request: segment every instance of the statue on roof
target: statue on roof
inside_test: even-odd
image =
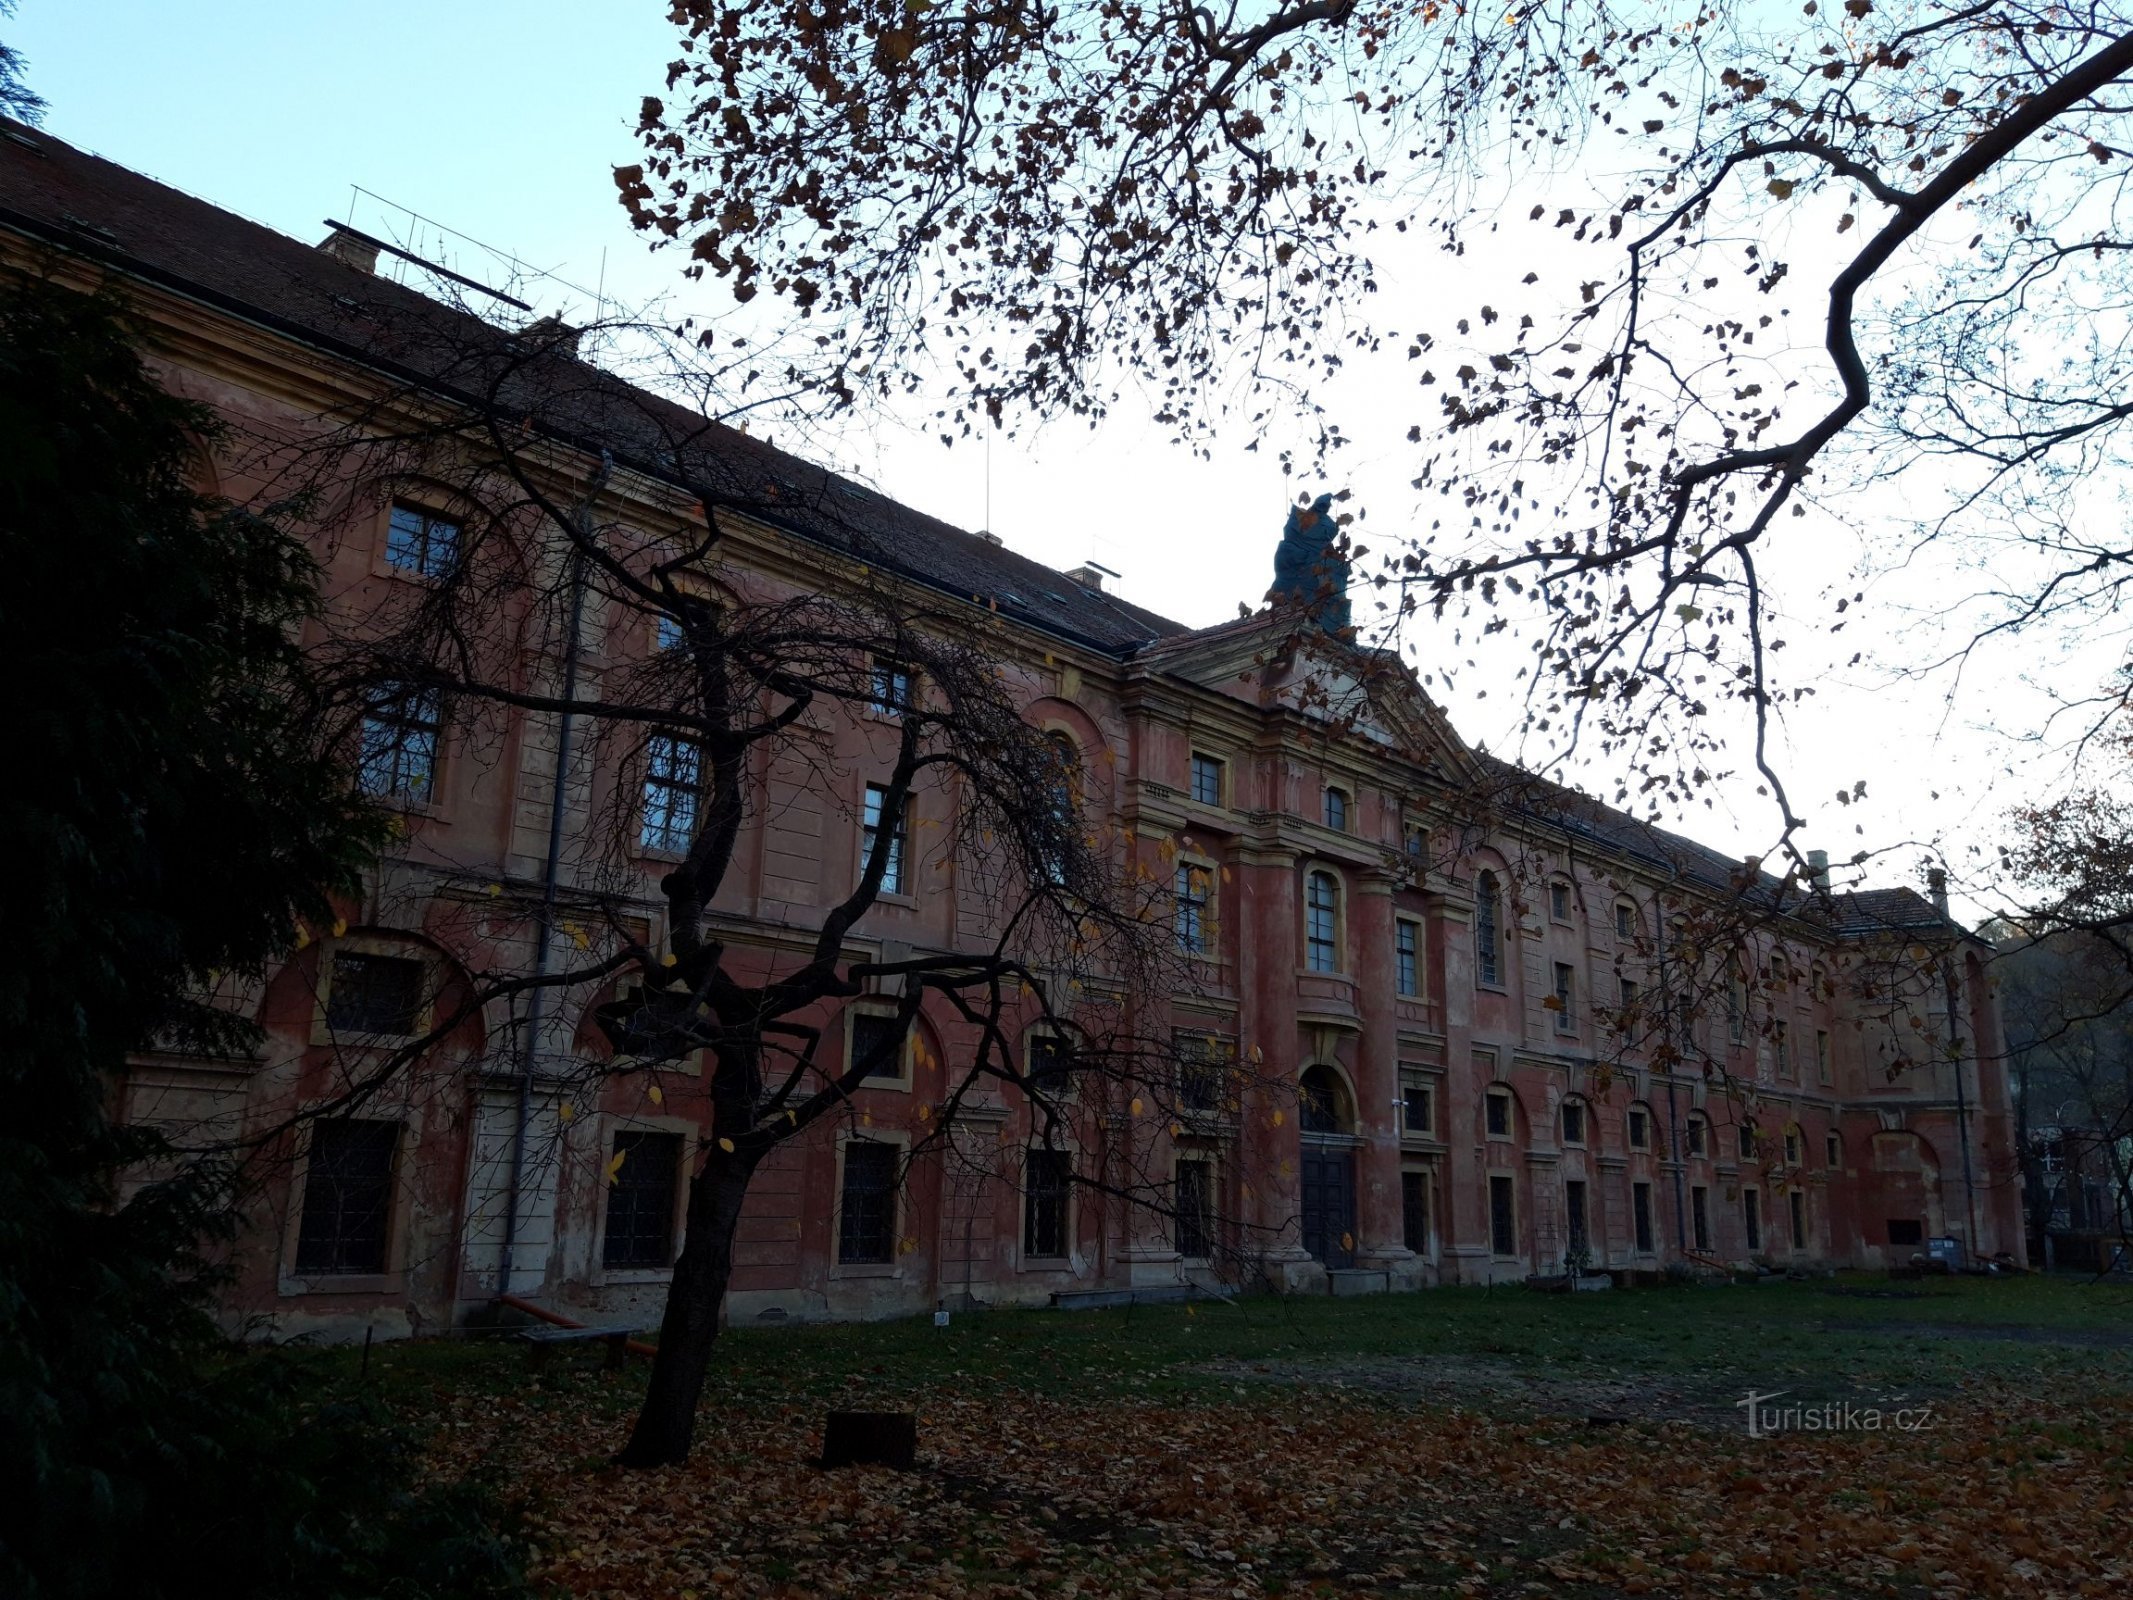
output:
[[[1277,607],[1300,607],[1311,621],[1328,633],[1340,634],[1351,626],[1351,610],[1347,590],[1350,579],[1350,561],[1337,549],[1341,531],[1331,513],[1332,494],[1322,494],[1309,506],[1291,506],[1281,543],[1276,548],[1274,583],[1267,596]]]

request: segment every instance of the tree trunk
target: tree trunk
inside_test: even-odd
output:
[[[685,1246],[676,1262],[647,1393],[630,1438],[616,1461],[626,1467],[654,1467],[678,1463],[687,1458],[710,1357],[718,1336],[720,1311],[731,1274],[735,1231],[752,1172],[752,1164],[715,1149],[691,1189]]]

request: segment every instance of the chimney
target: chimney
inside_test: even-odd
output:
[[[1829,855],[1826,850],[1815,849],[1807,852],[1807,858],[1812,886],[1818,892],[1826,894],[1830,891]]]
[[[1104,592],[1104,577],[1117,578],[1118,573],[1092,560],[1066,572],[1067,577],[1082,586],[1100,592]]]
[[[564,323],[558,315],[549,314],[529,323],[521,330],[520,338],[532,343],[552,347],[573,358],[577,356],[579,343],[584,330]]]
[[[1936,911],[1944,919],[1949,918],[1950,912],[1946,873],[1942,867],[1933,867],[1928,870],[1928,880],[1930,896]]]
[[[976,531],[975,537],[993,546],[998,547],[1005,546],[1002,537],[988,530],[981,529]]]
[[[379,249],[379,243],[338,223],[329,223],[333,231],[317,246],[320,251],[362,272],[375,273]]]

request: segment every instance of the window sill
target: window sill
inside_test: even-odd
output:
[[[1074,1263],[1071,1256],[1063,1256],[1026,1257],[1018,1262],[1018,1271],[1034,1274],[1042,1273],[1051,1274],[1074,1272]]]
[[[590,1283],[596,1287],[667,1284],[672,1281],[674,1269],[670,1266],[663,1268],[635,1267],[602,1267],[594,1270],[589,1276]]]
[[[902,1267],[895,1263],[840,1263],[833,1264],[829,1273],[832,1280],[884,1279],[894,1279],[903,1277]]]
[[[354,1274],[285,1274],[278,1281],[278,1292],[284,1297],[333,1294],[396,1294],[403,1290],[403,1274],[389,1271],[382,1273]]]

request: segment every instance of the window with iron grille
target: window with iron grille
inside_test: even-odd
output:
[[[1554,968],[1555,1030],[1560,1034],[1570,1034],[1576,1031],[1574,983],[1574,969],[1569,963],[1555,963]]]
[[[604,1266],[619,1269],[663,1269],[673,1265],[674,1232],[683,1141],[680,1134],[636,1130],[618,1132],[614,1137],[603,1246]]]
[[[1183,1108],[1199,1111],[1214,1111],[1223,1107],[1227,1095],[1229,1074],[1236,1057],[1235,1042],[1218,1034],[1180,1030],[1173,1033],[1173,1053],[1177,1064],[1179,1101]]]
[[[1512,1178],[1507,1175],[1490,1175],[1489,1182],[1490,1219],[1492,1252],[1498,1256],[1515,1256],[1517,1252],[1515,1197]]]
[[[1493,873],[1483,872],[1476,879],[1475,929],[1477,982],[1493,986],[1500,984],[1500,965],[1497,890],[1497,881]]]
[[[680,855],[689,851],[697,827],[702,787],[702,755],[700,747],[692,741],[661,733],[647,739],[641,841],[644,849]]]
[[[1224,764],[1220,759],[1196,752],[1190,757],[1190,776],[1191,798],[1197,803],[1213,806],[1222,805]]]
[[[1707,1252],[1711,1249],[1711,1238],[1707,1189],[1701,1185],[1691,1188],[1691,1220],[1694,1245],[1697,1250]]]
[[[1178,948],[1183,953],[1198,955],[1207,953],[1210,947],[1212,875],[1207,867],[1196,863],[1179,862],[1175,875],[1175,911]]]
[[[1421,992],[1419,924],[1411,920],[1401,919],[1396,922],[1396,957],[1397,993],[1404,997],[1420,996]]]
[[[442,714],[441,698],[436,691],[416,690],[390,684],[369,692],[359,735],[358,788],[371,797],[426,803],[433,798]]]
[[[900,1079],[904,1072],[904,1056],[908,1030],[906,1024],[896,1016],[862,1010],[854,1014],[851,1024],[849,1067],[873,1062],[866,1075],[870,1078]]]
[[[1214,1225],[1213,1207],[1214,1195],[1212,1164],[1208,1160],[1187,1158],[1176,1162],[1174,1182],[1174,1223],[1173,1246],[1183,1258],[1208,1259],[1213,1253]]]
[[[1650,1183],[1641,1181],[1633,1184],[1632,1193],[1633,1226],[1636,1250],[1641,1254],[1652,1254],[1655,1248],[1652,1209],[1652,1191]]]
[[[1071,1074],[1073,1053],[1070,1041],[1054,1033],[1044,1032],[1031,1035],[1028,1044],[1028,1078],[1032,1091],[1057,1100],[1072,1088]]]
[[[458,522],[412,505],[395,502],[391,509],[386,550],[387,561],[394,568],[427,578],[444,578],[459,564],[461,529]]]
[[[905,893],[905,807],[891,807],[888,788],[869,783],[865,789],[863,814],[861,872],[866,872],[885,827],[888,831],[885,866],[880,881],[880,892],[887,894]]]
[[[1568,1247],[1572,1252],[1588,1250],[1589,1243],[1586,1184],[1580,1180],[1568,1180],[1565,1184],[1565,1198]]]
[[[1039,1149],[1025,1152],[1025,1202],[1023,1255],[1030,1258],[1063,1258],[1068,1252],[1068,1199],[1070,1192],[1070,1156],[1065,1152]]]
[[[313,1127],[294,1270],[301,1276],[376,1275],[387,1269],[393,1170],[401,1124],[383,1120],[336,1120],[319,1122]]]
[[[423,1013],[426,964],[419,959],[345,950],[334,953],[326,1010],[328,1027],[337,1034],[406,1037],[419,1033]]]
[[[1338,970],[1338,888],[1332,873],[1315,871],[1308,875],[1306,886],[1306,948],[1308,969],[1315,972],[1331,972]]]
[[[1627,1111],[1626,1122],[1627,1143],[1632,1150],[1645,1150],[1649,1148],[1649,1134],[1650,1122],[1649,1113],[1641,1107],[1632,1107]]]
[[[839,1227],[839,1262],[845,1264],[886,1264],[893,1260],[896,1213],[897,1147],[880,1141],[856,1139],[845,1144]]]
[[[1347,794],[1339,788],[1329,787],[1324,791],[1323,806],[1323,818],[1325,826],[1333,831],[1347,832],[1349,818],[1349,804]]]
[[[1403,1243],[1407,1249],[1419,1255],[1430,1253],[1430,1197],[1427,1174],[1419,1171],[1404,1171],[1401,1175],[1403,1223]]]

